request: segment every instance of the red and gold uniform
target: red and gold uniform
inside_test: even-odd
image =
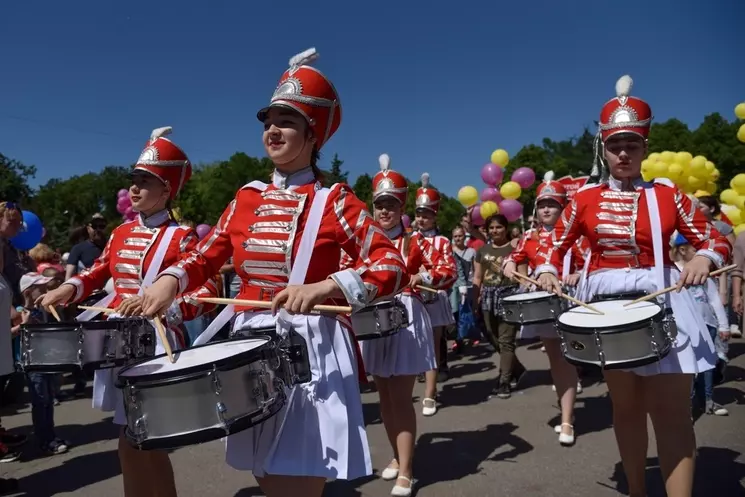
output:
[[[324,190],[310,165],[289,175],[276,170],[271,184],[253,182],[240,189],[211,232],[179,262],[161,273],[177,277],[182,292],[192,291],[218,270],[232,255],[235,271],[242,281],[238,299],[268,300],[289,285],[310,284],[332,278],[344,293],[344,299],[328,300],[328,304],[343,304],[359,309],[378,299],[390,298],[409,283],[403,259],[347,184],[338,184]],[[252,471],[258,478],[267,474],[353,479],[371,474],[372,470],[362,411],[353,345],[345,319],[319,314],[291,315],[283,310],[275,317],[264,309],[236,306],[233,331],[241,335],[249,335],[256,329],[271,327],[281,336],[297,332],[306,342],[312,378],[309,382],[286,388],[287,400],[282,410],[259,426],[230,436],[227,441],[227,461],[233,468]],[[340,100],[331,82],[319,71],[309,65],[318,56],[313,48],[292,58],[271,100],[270,107],[291,108],[306,118],[319,148],[334,134],[341,122]],[[338,270],[342,250],[361,262],[355,269]],[[263,123],[270,109],[259,110],[258,117]],[[323,455],[334,453],[330,460]]]
[[[579,293],[580,299],[588,301],[600,294],[617,294],[641,291],[651,293],[677,281],[680,274],[670,260],[668,250],[671,237],[676,229],[698,250],[697,254],[708,258],[718,267],[729,257],[730,245],[692,204],[689,198],[670,182],[663,179],[645,183],[641,178],[622,181],[610,176],[606,182],[582,187],[563,212],[545,245],[536,255],[536,274],[551,272],[556,274],[566,252],[572,248],[579,237],[584,235],[590,247],[589,276]],[[714,347],[689,293],[685,291],[666,294],[666,305],[672,308],[679,332],[673,351],[659,362],[632,370],[638,374],[679,373],[694,373],[711,368],[715,363]],[[652,116],[651,108],[645,101],[629,95],[632,80],[626,75],[617,84],[617,97],[606,103],[601,111],[599,135],[603,142],[618,134],[628,133],[647,138]]]

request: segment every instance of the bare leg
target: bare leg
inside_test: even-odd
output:
[[[392,401],[395,419],[396,443],[399,467],[399,476],[412,478],[412,467],[416,434],[416,416],[411,400],[416,376],[397,376],[390,379],[390,400]],[[401,486],[409,486],[408,480],[400,479],[396,483]]]
[[[665,482],[668,497],[691,497],[694,477],[696,444],[694,431],[690,413],[690,395],[693,374],[662,374],[643,378],[645,389],[645,400],[655,431],[661,471]]]
[[[284,497],[293,496],[314,497],[321,497],[326,483],[325,478],[319,477],[272,475],[267,475],[261,478],[256,478],[262,491],[265,493],[266,497]]]
[[[436,368],[425,373],[425,380],[426,380],[424,397],[428,399],[435,399],[437,392],[437,376],[438,370]],[[443,327],[434,327],[433,332],[434,346],[435,358],[439,359],[441,347],[441,339],[443,331]]]
[[[120,432],[118,449],[123,479],[125,497],[177,497],[173,470],[168,453],[163,451],[140,451],[131,446],[124,437],[122,428]]]
[[[629,486],[629,497],[646,497],[645,469],[648,445],[647,422],[647,414],[644,403],[643,378],[633,373],[615,370],[611,371],[605,370],[604,374],[613,405],[613,418],[614,430],[624,470]]]
[[[560,340],[553,338],[543,338],[542,340],[549,360],[552,376],[558,397],[560,402],[561,414],[562,432],[569,434],[573,434],[573,430],[568,426],[573,424],[574,411],[577,389],[577,371],[575,367],[570,364],[565,360],[561,351]]]
[[[379,394],[381,418],[393,453],[393,460],[388,467],[394,468],[398,468],[398,454],[396,441],[397,433],[397,425],[394,407],[395,405],[391,397],[391,382],[395,379],[373,376]]]

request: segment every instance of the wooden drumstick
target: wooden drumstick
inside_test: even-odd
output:
[[[418,285],[415,287],[417,290],[430,292],[434,293],[438,293],[440,291],[439,290],[426,286],[420,285]]]
[[[160,337],[169,360],[171,363],[175,363],[175,359],[169,342],[167,336],[166,332],[160,317],[156,315],[153,318],[157,332]]]
[[[605,313],[594,307],[566,294],[561,292],[555,294],[556,295],[569,301],[585,308],[600,315],[604,315]],[[513,275],[540,288],[539,282],[516,271],[513,274]]]
[[[60,316],[59,315],[55,307],[51,305],[47,307],[48,310],[53,316],[56,320],[57,322],[61,322]]]
[[[78,306],[78,309],[97,311],[101,313],[108,314],[113,314],[117,311],[115,309],[99,307],[91,306],[81,306]]]
[[[218,304],[229,304],[250,307],[256,307],[269,309],[272,307],[272,303],[268,301],[249,300],[225,298],[202,297],[195,299],[199,302],[202,302]],[[352,313],[352,308],[347,306],[321,305],[315,305],[312,311],[347,314]]]
[[[624,307],[634,304],[654,299],[657,297],[673,291],[679,288],[676,284],[666,288],[645,296],[632,301],[624,305]],[[709,277],[717,276],[724,273],[737,268],[737,264],[733,264],[714,271],[709,274]]]

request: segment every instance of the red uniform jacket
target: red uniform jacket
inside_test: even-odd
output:
[[[531,271],[535,270],[538,252],[541,251],[541,246],[548,246],[552,233],[543,226],[539,228],[526,231],[515,249],[505,260],[505,262],[513,262],[517,265],[527,264]],[[585,237],[581,237],[571,246],[571,252],[570,273],[583,271],[585,259],[585,255],[589,245]],[[562,264],[557,268],[560,276],[563,276],[563,259]],[[547,254],[543,253],[544,259]]]

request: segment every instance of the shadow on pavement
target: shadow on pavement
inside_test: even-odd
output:
[[[449,371],[449,376],[448,381],[449,381],[471,375],[482,373],[497,369],[493,362],[489,361],[484,361],[482,362],[459,362],[450,366]]]
[[[120,468],[117,449],[103,452],[87,454],[67,460],[58,465],[19,479],[20,497],[28,497],[51,496],[63,493],[72,493],[87,486],[120,475]]]
[[[377,478],[374,474],[366,477],[351,481],[347,481],[339,480],[327,483],[322,497],[360,497],[363,495],[357,488]],[[254,486],[239,490],[233,497],[262,497],[265,495],[258,486]]]
[[[727,448],[700,447],[697,454],[693,496],[714,496],[741,497],[745,496],[745,490],[741,483],[745,478],[745,464],[735,461],[741,453]],[[648,497],[666,497],[663,478],[659,466],[658,458],[648,458],[646,466],[646,481]],[[618,462],[610,479],[615,485],[614,489],[627,496],[629,491],[627,482],[623,471],[622,464]],[[598,482],[602,486],[609,486],[602,483]]]
[[[420,489],[438,482],[459,480],[473,474],[478,474],[481,470],[480,466],[485,461],[507,461],[515,463],[514,459],[533,450],[532,445],[514,433],[518,427],[514,424],[508,422],[501,424],[491,424],[480,430],[431,433],[421,434],[415,450],[414,473],[418,480],[417,488]]]
[[[459,383],[447,383],[443,384],[438,396],[442,409],[452,406],[469,406],[476,405],[489,400],[491,395],[492,390],[496,384],[496,379],[490,379],[488,380],[475,380]]]
[[[578,397],[575,407],[575,421],[574,423],[576,435],[579,436],[596,432],[600,432],[612,427],[612,405],[609,395],[606,393],[601,395],[593,397]],[[559,412],[548,421],[549,426],[553,427],[561,422],[561,417]]]

